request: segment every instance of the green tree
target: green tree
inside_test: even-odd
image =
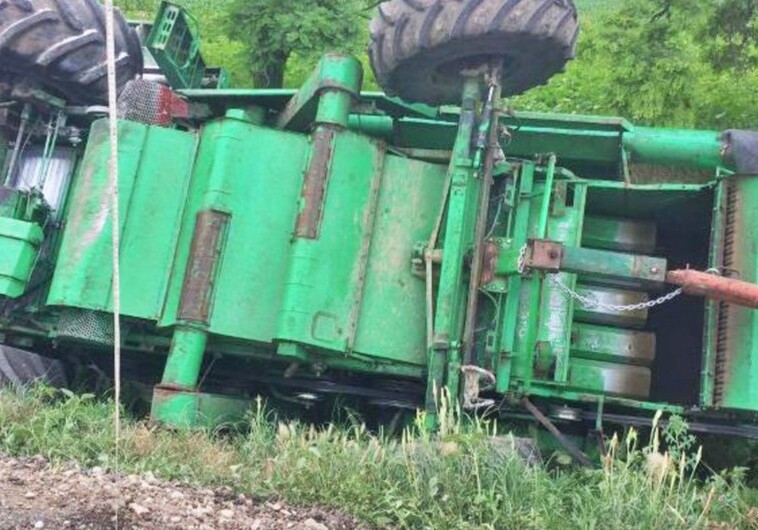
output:
[[[150,20],[156,12],[158,7],[160,4],[160,0],[116,0],[115,3],[124,13],[128,18],[133,19]]]
[[[743,73],[758,66],[758,0],[722,0],[716,4],[711,17],[701,33],[707,58],[715,70],[720,71],[731,69]]]
[[[282,87],[288,62],[293,56],[309,58],[330,51],[352,52],[359,48],[365,22],[364,4],[358,0],[231,0],[230,7],[227,11],[227,28],[229,37],[244,44],[248,52],[254,85],[259,88]]]
[[[750,99],[758,80],[758,0],[576,0],[583,26],[578,55],[565,74],[557,76],[547,85],[512,100],[516,109],[527,110],[624,116],[643,124],[705,128],[754,127],[758,124],[758,108]],[[378,89],[370,73],[366,52],[368,19],[374,14],[378,0],[174,0],[185,6],[197,19],[201,34],[203,54],[209,64],[224,66],[231,74],[233,86],[299,86],[312,70],[318,56],[329,51],[351,52],[364,62],[366,73],[365,89]],[[132,18],[151,19],[160,0],[116,0]]]
[[[516,108],[543,111],[622,115],[637,122],[654,125],[709,128],[750,127],[758,124],[758,110],[750,101],[758,75],[756,0],[627,0],[586,15],[582,9],[583,5],[591,6],[590,0],[582,0],[578,2],[583,20],[583,33],[579,42],[579,55],[564,74],[553,79],[547,87],[536,89],[514,100]]]

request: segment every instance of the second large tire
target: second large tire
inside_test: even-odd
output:
[[[7,385],[22,387],[42,382],[54,387],[63,387],[67,385],[67,380],[64,368],[61,362],[29,352],[6,346],[0,345],[0,386]]]
[[[6,88],[15,84],[38,85],[74,104],[101,104],[107,102],[107,74],[104,7],[95,0],[2,0],[0,4],[0,77]],[[143,60],[141,45],[135,31],[128,26],[121,13],[117,11],[115,19],[116,27],[116,56],[118,89],[142,72]]]
[[[378,14],[371,23],[371,41],[369,53],[377,80],[388,94],[399,96],[407,101],[440,105],[460,102],[462,87],[461,70],[484,63],[493,58],[504,59],[503,95],[515,95],[547,82],[550,77],[563,70],[567,61],[574,57],[579,28],[577,11],[572,0],[391,0],[380,4]]]

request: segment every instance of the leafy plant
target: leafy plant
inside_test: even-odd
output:
[[[237,491],[307,505],[317,504],[342,510],[374,527],[456,529],[549,529],[580,528],[628,529],[750,528],[756,519],[756,510],[751,511],[752,496],[743,483],[744,473],[739,470],[699,480],[672,458],[662,473],[650,473],[649,456],[662,453],[665,441],[683,451],[692,449],[684,423],[675,422],[669,433],[654,434],[649,444],[640,447],[639,434],[632,430],[624,439],[615,438],[601,470],[567,469],[558,471],[526,463],[512,437],[498,433],[492,424],[463,416],[456,406],[441,404],[443,432],[436,436],[424,429],[423,418],[396,439],[370,433],[359,423],[321,428],[282,419],[259,399],[250,412],[247,428],[238,433],[172,432],[126,417],[118,470],[127,473],[152,473],[164,479],[175,479],[206,486],[228,486]],[[73,460],[83,465],[110,468],[115,464],[112,425],[112,402],[48,390],[14,392],[0,389],[0,452],[12,455],[43,455],[57,463]]]

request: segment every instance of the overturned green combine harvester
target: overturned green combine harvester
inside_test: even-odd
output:
[[[356,58],[326,55],[300,91],[224,89],[220,72],[206,69],[183,10],[165,2],[152,29],[118,25],[122,341],[125,377],[154,386],[152,418],[178,426],[217,424],[239,417],[258,393],[316,409],[338,395],[387,419],[397,411],[425,408],[434,425],[438,390],[445,387],[464,407],[516,419],[533,417],[548,428],[602,430],[603,424],[644,424],[656,409],[685,415],[697,430],[758,438],[758,287],[758,183],[754,135],[737,131],[726,133],[637,127],[621,119],[508,112],[501,98],[544,83],[573,56],[578,29],[577,13],[569,0],[393,1],[383,3],[372,25],[371,57],[376,75],[388,94],[361,93],[362,69]],[[0,18],[2,159],[0,221],[0,377],[21,381],[81,365],[111,365],[113,319],[108,122],[104,117],[105,71],[100,5],[91,0],[5,1]]]

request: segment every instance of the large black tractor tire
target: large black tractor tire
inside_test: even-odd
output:
[[[572,0],[391,0],[380,4],[378,14],[372,21],[369,54],[377,81],[389,95],[396,95],[410,102],[420,102],[435,105],[460,103],[463,81],[460,72],[502,58],[504,66],[503,81],[503,95],[517,95],[535,86],[546,84],[554,74],[563,71],[566,63],[574,57],[579,28],[577,11]]]
[[[9,385],[16,387],[21,387],[40,382],[57,387],[64,387],[67,383],[65,371],[61,362],[26,351],[0,345],[0,386]]]
[[[95,0],[0,0],[0,80],[6,92],[18,86],[40,86],[74,104],[102,104],[107,102],[107,73],[104,7]],[[130,80],[142,73],[143,57],[140,41],[135,31],[129,27],[121,13],[117,11],[115,16],[117,81],[119,91]]]

